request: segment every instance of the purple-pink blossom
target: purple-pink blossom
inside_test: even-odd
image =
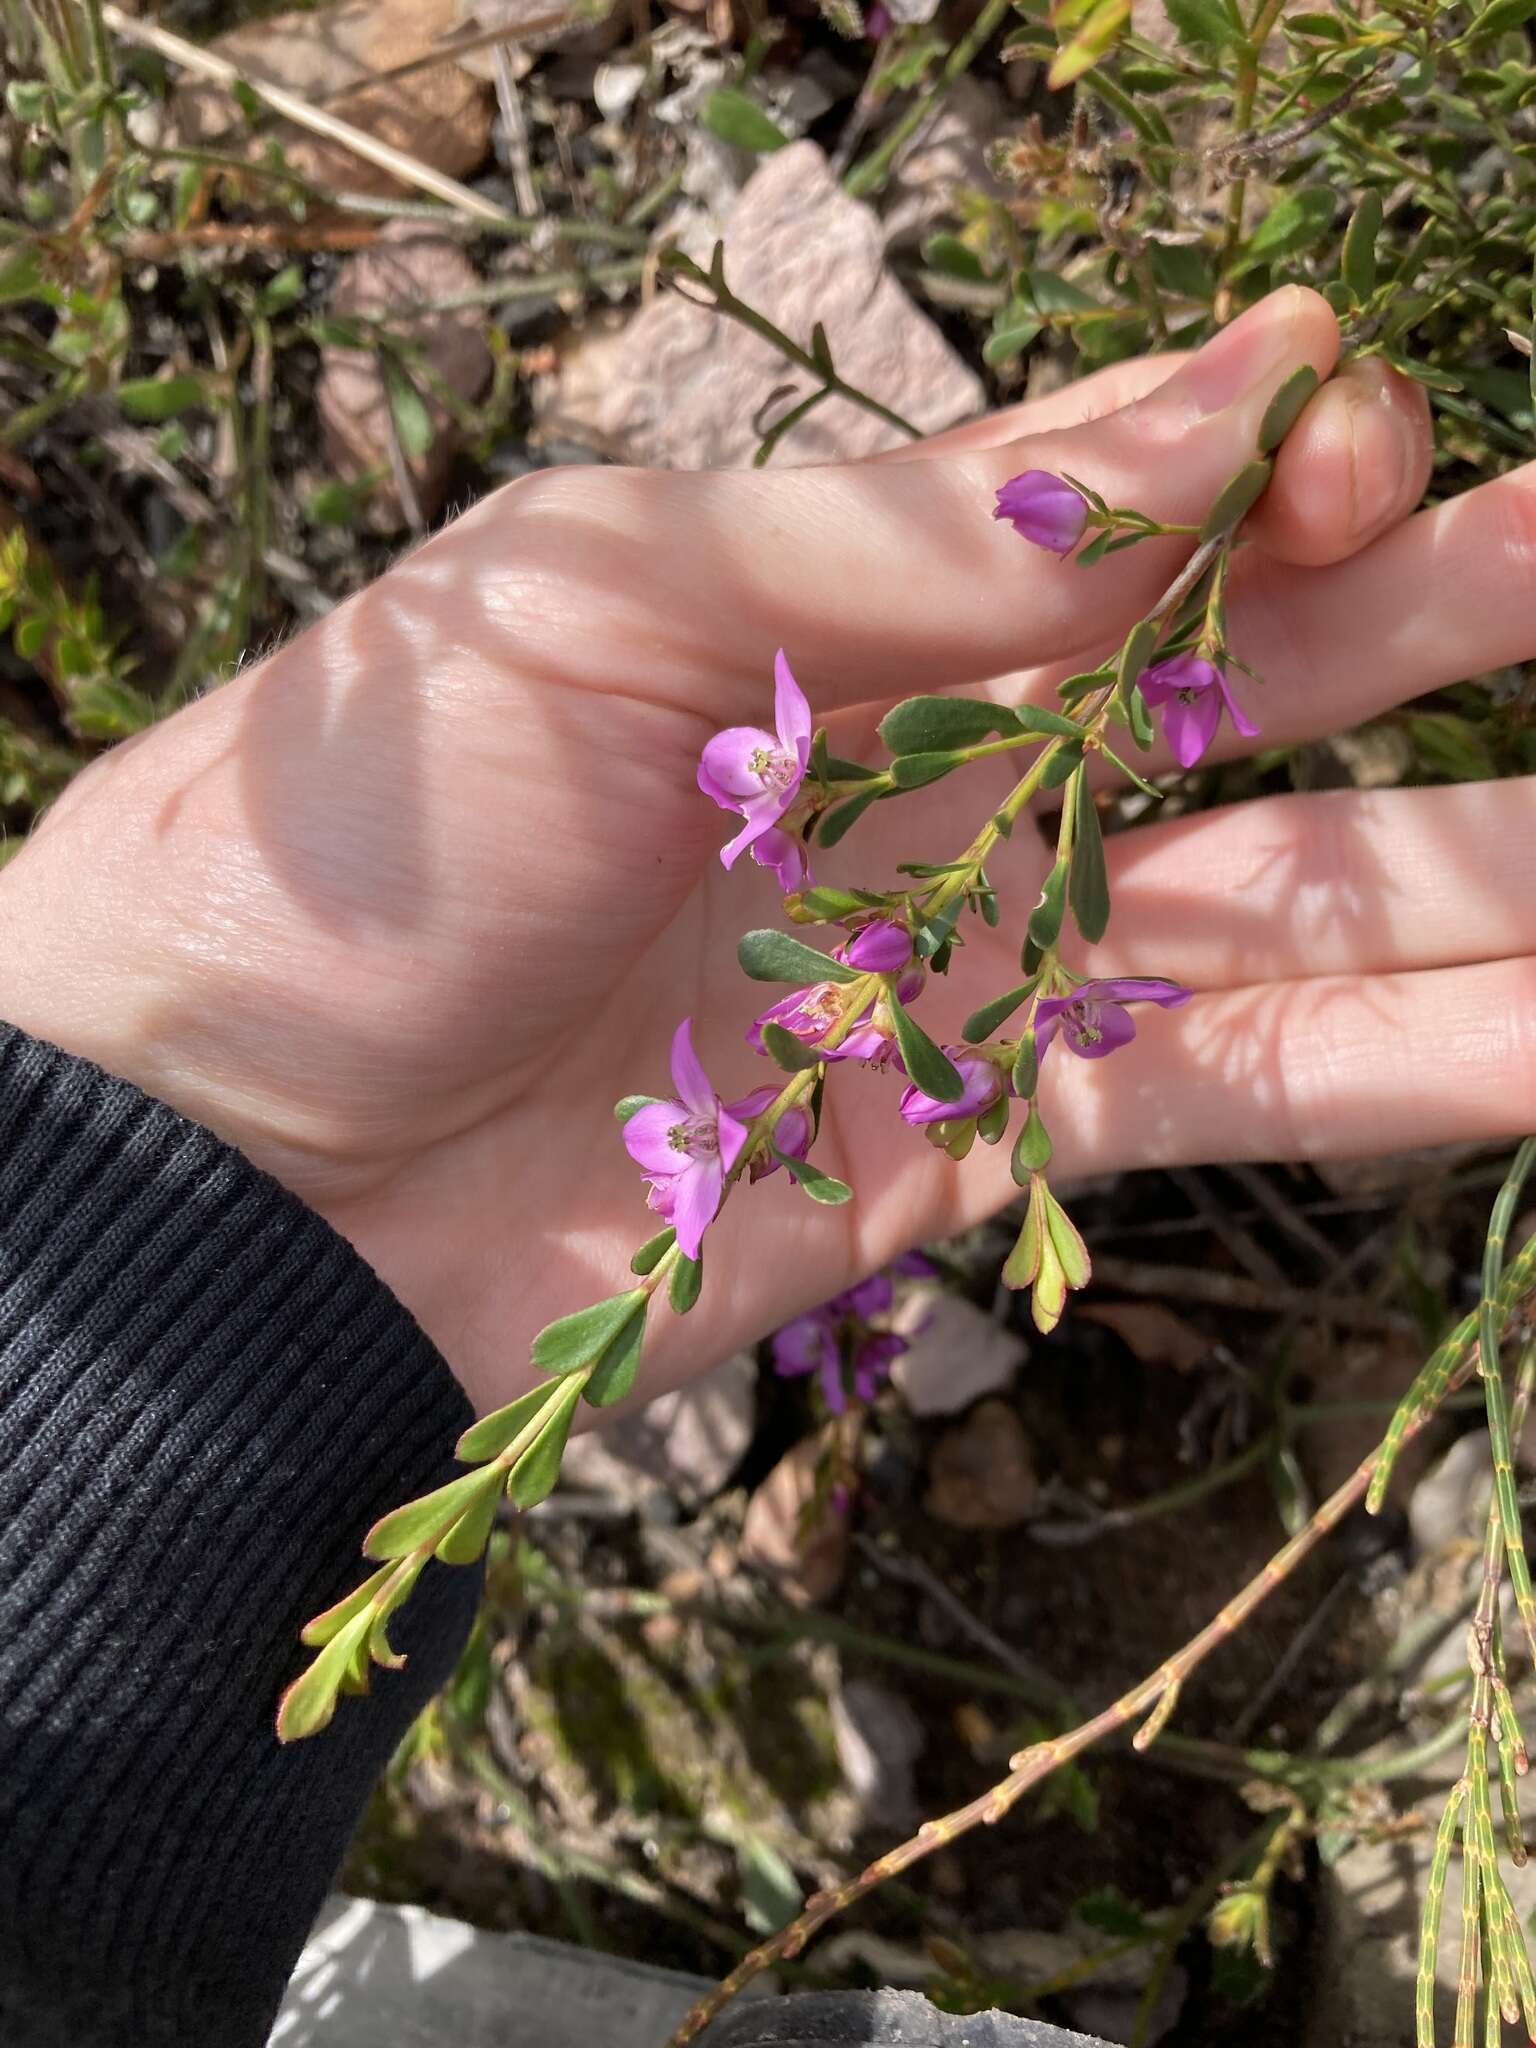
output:
[[[771,1135],[772,1144],[788,1157],[802,1159],[808,1154],[813,1132],[809,1111],[797,1105],[791,1105],[779,1119]],[[781,1091],[777,1085],[766,1084],[751,1091],[744,1097],[727,1105],[727,1112],[744,1124],[750,1124],[773,1102]],[[780,1162],[769,1153],[759,1148],[755,1149],[748,1168],[750,1182],[754,1183],[780,1170]]]
[[[894,973],[907,966],[912,957],[912,938],[906,927],[891,919],[877,918],[865,924],[837,949],[837,958],[846,964],[865,972]]]
[[[1081,538],[1087,524],[1089,509],[1081,494],[1060,477],[1049,471],[1032,469],[1009,480],[996,492],[995,518],[1008,521],[1023,539],[1061,556],[1068,554]]]
[[[873,1400],[892,1363],[910,1347],[907,1338],[893,1331],[867,1328],[869,1318],[887,1313],[894,1302],[894,1274],[930,1275],[934,1267],[921,1253],[910,1252],[777,1331],[773,1339],[774,1372],[783,1377],[818,1373],[828,1408],[837,1415],[845,1411],[849,1379],[856,1399],[866,1402]]]
[[[697,772],[698,787],[722,808],[738,812],[744,821],[742,829],[721,851],[722,864],[729,870],[742,852],[750,849],[755,861],[774,870],[785,892],[801,887],[810,877],[802,840],[779,824],[796,802],[809,760],[814,725],[809,705],[794,677],[783,649],[775,657],[775,732],[753,727],[732,727],[713,736],[703,749]]]
[[[691,1019],[684,1019],[675,1033],[670,1057],[675,1098],[646,1104],[623,1127],[624,1145],[649,1181],[648,1205],[676,1228],[678,1245],[687,1257],[697,1259],[704,1232],[720,1208],[725,1180],[740,1154],[748,1133],[735,1108],[725,1106],[714,1090],[691,1043]]]
[[[1198,762],[1213,742],[1224,707],[1236,731],[1244,738],[1257,737],[1260,728],[1241,708],[1220,665],[1187,651],[1167,658],[1146,669],[1137,681],[1148,706],[1160,712],[1164,736],[1179,765],[1188,769]]]
[[[996,1065],[962,1045],[949,1045],[943,1049],[963,1081],[963,1092],[958,1100],[946,1102],[929,1095],[912,1083],[904,1090],[899,1103],[900,1116],[911,1125],[918,1126],[978,1117],[1000,1100],[1008,1084]]]
[[[821,1048],[821,1042],[842,1014],[843,1002],[840,984],[821,982],[782,998],[757,1015],[747,1033],[748,1042],[758,1053],[764,1053],[763,1026],[773,1022],[807,1045]],[[827,1061],[860,1060],[883,1066],[894,1058],[894,1026],[882,997],[876,996],[864,1005],[838,1046],[822,1049]],[[920,994],[927,978],[923,969],[915,966],[897,982],[898,999],[907,1006]],[[837,958],[846,958],[848,949],[839,948]]]
[[[1053,1039],[1060,1034],[1073,1052],[1084,1058],[1103,1058],[1131,1041],[1136,1035],[1135,1023],[1123,1006],[1135,1002],[1151,1002],[1166,1008],[1177,1007],[1190,1000],[1191,989],[1163,978],[1131,978],[1096,979],[1083,983],[1069,995],[1041,1000],[1035,1012],[1037,1054],[1042,1058]]]

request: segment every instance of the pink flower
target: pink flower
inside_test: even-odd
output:
[[[780,999],[757,1016],[746,1035],[751,1047],[764,1054],[763,1027],[772,1021],[805,1044],[818,1047],[842,1014],[841,985],[824,981]],[[839,1045],[822,1051],[828,1061],[858,1059],[883,1067],[894,1057],[894,1027],[887,1008],[878,995],[866,1004]],[[920,967],[912,967],[897,983],[897,995],[904,1006],[913,1002],[925,986],[926,974]],[[838,959],[850,959],[851,947],[838,949]],[[895,950],[888,939],[881,942],[888,953]]]
[[[823,1395],[830,1412],[841,1415],[847,1404],[842,1340],[835,1302],[795,1319],[775,1333],[772,1342],[775,1374],[786,1378],[814,1372],[820,1376]],[[851,1368],[854,1397],[865,1402],[873,1400],[893,1361],[909,1349],[908,1341],[897,1333],[885,1331],[862,1331],[853,1338]]]
[[[893,973],[905,967],[912,958],[912,939],[906,927],[890,919],[877,918],[864,925],[837,949],[837,959],[864,972]]]
[[[808,764],[813,731],[811,711],[781,648],[775,658],[775,732],[749,727],[730,728],[717,734],[704,746],[697,772],[698,787],[723,809],[737,811],[745,821],[740,833],[721,850],[722,864],[730,869],[741,852],[750,848],[757,863],[774,869],[785,891],[801,886],[810,876],[802,842],[778,827],[796,801]]]
[[[997,491],[994,518],[1009,521],[1020,536],[1035,545],[1065,557],[1082,537],[1088,518],[1088,504],[1073,487],[1051,472],[1035,469],[1012,478]]]
[[[812,1136],[812,1122],[808,1111],[796,1105],[785,1111],[773,1131],[771,1143],[788,1157],[803,1159],[808,1153]],[[765,1084],[726,1106],[726,1113],[746,1125],[756,1120],[781,1092],[775,1084]],[[780,1163],[771,1154],[756,1150],[749,1164],[749,1182],[754,1183],[780,1170]]]
[[[1075,1054],[1084,1058],[1102,1058],[1129,1042],[1136,1036],[1135,1025],[1123,1006],[1130,1002],[1150,1001],[1164,1007],[1177,1007],[1190,1000],[1191,989],[1161,978],[1122,978],[1086,981],[1069,995],[1040,1001],[1035,1012],[1037,1054],[1041,1059],[1058,1031]]]
[[[1188,651],[1156,663],[1141,674],[1137,683],[1148,706],[1161,711],[1164,736],[1179,765],[1186,768],[1194,766],[1208,749],[1217,732],[1224,706],[1236,731],[1244,738],[1257,737],[1260,727],[1241,710],[1222,668]]]
[[[649,1205],[676,1228],[678,1245],[687,1257],[697,1259],[704,1232],[720,1208],[725,1178],[735,1164],[747,1136],[744,1122],[718,1098],[692,1046],[690,1018],[679,1024],[671,1049],[671,1071],[677,1099],[649,1103],[630,1118],[623,1127],[624,1145],[650,1182]]]
[[[900,1099],[899,1110],[903,1119],[914,1126],[962,1120],[979,1116],[999,1100],[1005,1091],[1005,1078],[992,1062],[971,1052],[968,1047],[949,1045],[943,1049],[960,1075],[964,1085],[961,1097],[955,1102],[943,1102],[925,1093],[914,1084],[907,1086]]]

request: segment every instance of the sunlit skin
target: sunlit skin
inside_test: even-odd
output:
[[[1199,358],[1122,366],[1046,400],[862,466],[691,475],[591,469],[532,476],[489,499],[288,647],[89,770],[0,877],[0,1014],[126,1075],[239,1144],[345,1233],[422,1322],[482,1410],[527,1386],[532,1332],[622,1283],[630,1251],[656,1227],[610,1107],[628,1091],[666,1096],[673,1029],[691,1015],[703,1067],[727,1102],[772,1078],[744,1036],[765,995],[737,971],[736,935],[779,919],[772,875],[719,861],[732,824],[696,787],[699,750],[722,727],[771,725],[774,650],[784,647],[837,755],[874,758],[873,725],[895,697],[946,688],[1050,702],[1057,680],[1109,649],[1176,573],[1189,541],[1156,539],[1081,572],[991,518],[997,486],[1030,468],[1068,472],[1164,521],[1196,521],[1245,459],[1272,391],[1300,364],[1333,370],[1338,331],[1321,299],[1291,290],[1235,323]],[[1143,1010],[1137,1038],[1108,1061],[1050,1055],[1041,1094],[1062,1173],[1190,1159],[1318,1156],[1516,1132],[1536,1121],[1536,846],[1528,782],[1489,787],[1301,795],[1143,825],[1109,842],[1114,915],[1103,945],[1066,962],[1094,977],[1173,976],[1196,991],[1183,1008]],[[1271,747],[1353,725],[1429,688],[1536,653],[1536,478],[1524,470],[1411,518],[1429,472],[1422,396],[1376,364],[1323,384],[1284,447],[1230,584],[1231,644],[1266,680],[1248,696]],[[704,1296],[685,1322],[654,1316],[640,1387],[653,1393],[855,1281],[905,1246],[971,1222],[1014,1195],[1005,1145],[955,1164],[898,1117],[901,1076],[847,1062],[831,1075],[816,1161],[856,1189],[844,1208],[815,1207],[780,1174],[734,1191],[707,1241]],[[1007,768],[988,762],[871,812],[817,872],[886,885],[898,860],[954,858],[1006,786]],[[924,1028],[949,1043],[969,1009],[1017,980],[1018,931],[1047,865],[1044,844],[1021,828],[991,868],[1005,914],[997,934],[968,919],[953,975],[922,994]],[[1224,725],[1211,758],[1248,744]]]

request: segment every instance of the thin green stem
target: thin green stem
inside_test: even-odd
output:
[[[911,103],[871,153],[851,169],[844,181],[846,191],[855,198],[868,198],[882,189],[900,150],[968,68],[1012,10],[1013,0],[988,0],[969,30],[952,48],[934,84]]]

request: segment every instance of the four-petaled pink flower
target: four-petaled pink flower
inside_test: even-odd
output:
[[[871,1317],[887,1313],[894,1303],[893,1274],[929,1275],[935,1269],[921,1253],[910,1252],[777,1331],[772,1339],[775,1374],[785,1378],[813,1372],[819,1374],[827,1407],[836,1415],[844,1412],[847,1396],[844,1368],[844,1340],[851,1346],[851,1379],[854,1396],[865,1403],[873,1400],[893,1361],[909,1349],[909,1339],[895,1332],[862,1327]]]
[[[688,1258],[697,1258],[705,1230],[719,1209],[726,1178],[746,1142],[747,1130],[741,1118],[717,1096],[692,1046],[690,1018],[678,1026],[671,1049],[671,1071],[677,1099],[646,1104],[623,1127],[624,1144],[649,1181],[648,1205],[676,1228],[678,1245]]]
[[[1037,1055],[1042,1057],[1058,1032],[1076,1055],[1090,1059],[1104,1057],[1133,1040],[1136,1034],[1135,1024],[1123,1005],[1144,1001],[1175,1008],[1190,1000],[1191,989],[1162,978],[1112,978],[1084,982],[1069,995],[1041,1000],[1035,1011]]]
[[[1207,659],[1188,652],[1168,657],[1145,670],[1137,681],[1148,706],[1160,711],[1165,739],[1181,767],[1190,768],[1200,760],[1214,739],[1224,707],[1236,731],[1244,738],[1257,737],[1260,728],[1239,706],[1223,670]]]
[[[723,865],[730,869],[741,852],[750,848],[755,861],[774,870],[785,892],[800,888],[810,877],[802,840],[780,828],[780,822],[795,804],[808,764],[813,733],[811,710],[781,648],[775,658],[775,732],[744,726],[718,732],[704,747],[697,770],[698,787],[723,809],[737,811],[745,821],[741,830],[720,852]]]
[[[1058,555],[1066,556],[1081,538],[1087,524],[1089,509],[1084,499],[1072,486],[1053,473],[1037,469],[1024,472],[1008,481],[997,491],[994,518],[1009,521],[1021,538]]]
[[[818,1047],[842,1013],[841,985],[825,981],[797,991],[771,1005],[755,1019],[746,1036],[755,1051],[764,1054],[763,1028],[766,1023],[776,1023],[804,1044]],[[821,1049],[827,1061],[861,1060],[883,1068],[895,1057],[894,1025],[882,996],[867,1002],[838,1046]],[[914,966],[897,983],[898,998],[905,1007],[922,992],[926,978],[924,970]]]
[[[965,1084],[960,1098],[952,1102],[941,1101],[912,1084],[904,1090],[899,1103],[900,1116],[910,1125],[918,1126],[978,1117],[1000,1100],[1008,1084],[996,1065],[963,1046],[950,1045],[943,1048]]]

